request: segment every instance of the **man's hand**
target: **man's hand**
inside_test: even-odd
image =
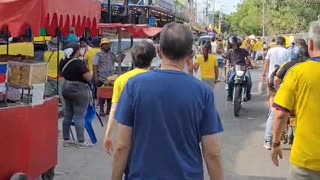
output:
[[[278,156],[281,160],[283,157],[281,144],[280,146],[273,148],[272,147],[272,151],[271,158],[274,164],[278,167],[279,165],[279,161]]]
[[[113,143],[112,138],[110,138],[106,137],[104,141],[105,150],[111,157],[113,150]]]

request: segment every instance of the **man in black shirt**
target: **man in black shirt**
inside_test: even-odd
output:
[[[245,49],[240,48],[241,44],[241,40],[234,36],[231,36],[228,41],[228,44],[230,48],[227,54],[227,63],[228,67],[232,67],[237,65],[244,66],[251,64],[255,67],[255,63],[254,61],[247,50]],[[227,99],[228,101],[232,101],[233,97],[234,79],[234,78],[236,74],[234,71],[230,71],[230,73],[228,79],[228,95]],[[252,84],[251,77],[249,72],[246,73],[247,85],[247,89],[246,96],[245,100],[248,101],[251,99],[251,90]]]

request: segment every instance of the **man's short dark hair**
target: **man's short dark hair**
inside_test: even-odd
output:
[[[286,41],[286,40],[283,36],[279,36],[277,39],[277,43],[276,41],[277,45],[281,45],[281,46],[285,45]]]
[[[272,41],[273,42],[277,41],[273,38]]]
[[[172,22],[165,25],[160,35],[160,48],[164,56],[170,59],[171,60],[181,60],[192,54],[193,39],[193,35],[189,27],[185,26],[184,25]]]
[[[156,52],[155,48],[153,44],[149,42],[144,40],[145,41],[142,41],[133,46],[131,50],[132,60],[133,65],[138,68],[148,68],[151,64],[152,61],[155,56],[156,58]]]

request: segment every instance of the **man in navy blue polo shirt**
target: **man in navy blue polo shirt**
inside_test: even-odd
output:
[[[160,44],[159,55],[162,59],[162,64],[161,69],[151,71],[137,76],[129,80],[119,102],[115,118],[119,122],[117,143],[113,157],[113,163],[112,180],[122,180],[124,171],[128,180],[204,180],[204,175],[202,158],[202,154],[206,162],[208,171],[211,179],[216,180],[222,180],[223,176],[220,152],[220,144],[218,134],[223,131],[221,122],[215,106],[215,102],[213,93],[211,89],[200,81],[182,71],[186,61],[192,58],[192,50],[193,38],[192,33],[189,28],[183,25],[175,23],[170,23],[165,26],[160,36]]]

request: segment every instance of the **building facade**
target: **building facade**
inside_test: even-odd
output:
[[[190,10],[193,6],[193,3],[189,3],[194,1],[192,0],[133,0],[129,0],[128,13],[123,0],[110,0],[111,8],[110,14],[109,11],[108,0],[103,0],[105,1],[101,1],[101,23],[120,23],[143,24],[149,24],[150,26],[154,26],[161,27],[167,23],[170,22],[188,23],[192,18],[189,17],[194,17]]]

